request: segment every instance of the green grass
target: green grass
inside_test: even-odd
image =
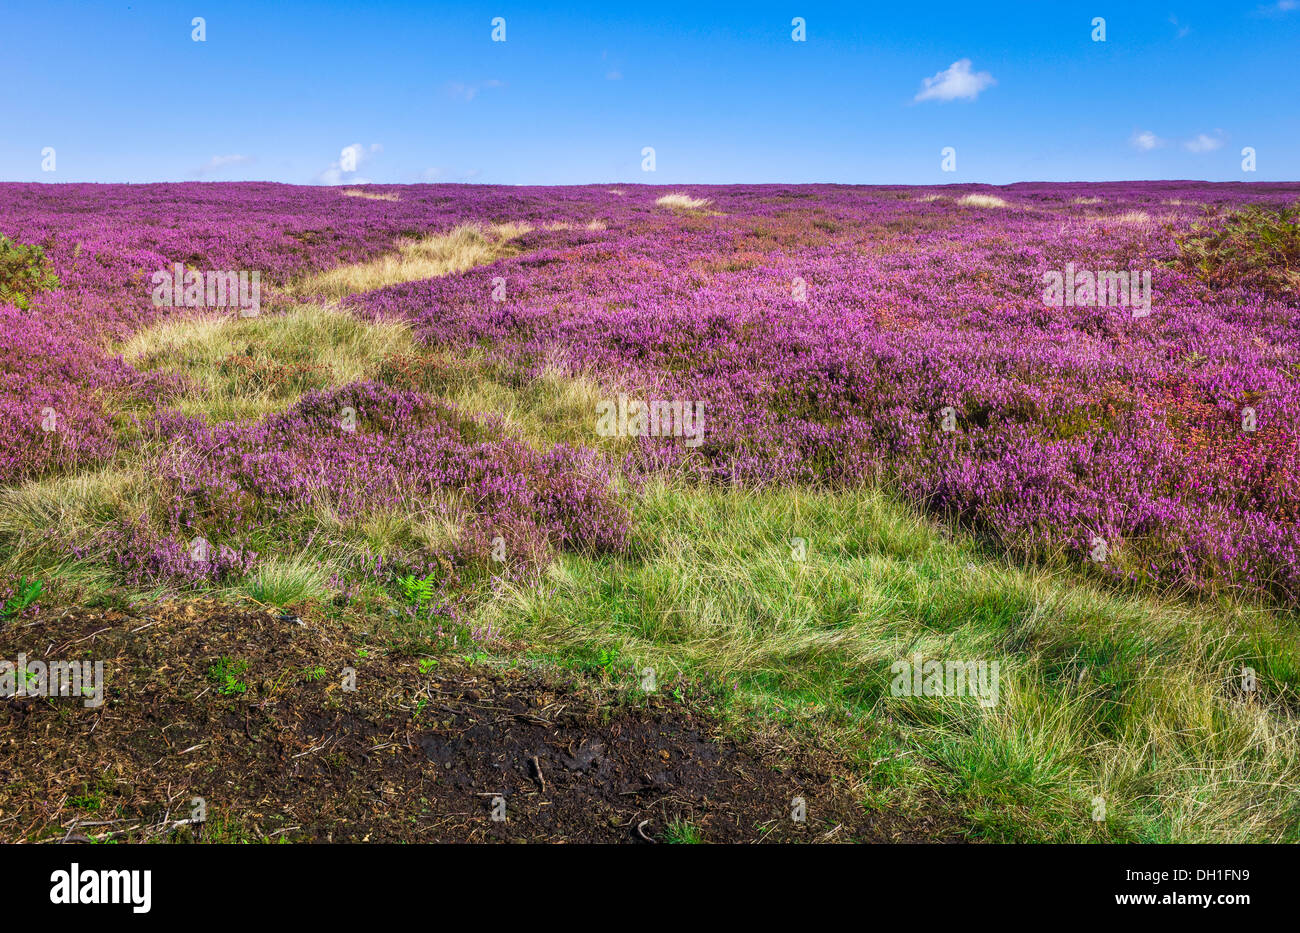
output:
[[[668,844],[702,844],[704,840],[699,829],[688,821],[676,819],[668,823],[663,836],[663,841]]]
[[[626,672],[654,666],[662,685],[678,672],[719,688],[726,716],[745,729],[780,729],[841,750],[857,760],[868,804],[923,808],[937,794],[955,803],[979,838],[1026,841],[1179,841],[1300,840],[1300,749],[1295,715],[1300,657],[1292,620],[1232,607],[1215,609],[1108,592],[1070,575],[995,561],[968,540],[953,539],[882,493],[718,490],[652,483],[636,509],[635,540],[627,558],[561,557],[538,584],[510,587],[481,608],[480,617],[533,644],[536,654],[588,669]],[[893,696],[891,664],[919,652],[927,659],[999,661],[999,702],[986,709],[975,697]],[[1236,688],[1245,664],[1258,671],[1258,692],[1248,695]],[[1090,802],[1099,795],[1106,802],[1106,822],[1093,822]],[[790,538],[807,539],[805,559],[795,560]]]

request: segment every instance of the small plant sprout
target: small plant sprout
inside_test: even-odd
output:
[[[249,666],[247,661],[235,660],[223,655],[213,664],[209,666],[207,673],[209,678],[215,685],[218,693],[228,696],[241,695],[247,691],[247,687],[241,678],[247,671]]]
[[[663,839],[666,844],[687,844],[694,845],[703,843],[703,837],[698,827],[686,820],[676,819],[670,821],[664,831]]]
[[[403,599],[414,607],[421,608],[431,600],[434,594],[434,588],[431,575],[418,579],[411,575],[406,575],[398,578],[397,583]]]

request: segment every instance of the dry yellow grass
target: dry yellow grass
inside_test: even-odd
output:
[[[1110,218],[1114,222],[1130,224],[1149,224],[1152,220],[1151,216],[1145,211],[1128,211]]]
[[[705,208],[711,203],[710,199],[704,198],[693,198],[687,194],[678,192],[665,195],[657,199],[655,203],[659,206],[674,210],[699,210]]]
[[[309,277],[293,286],[291,293],[302,296],[315,295],[336,299],[393,285],[451,274],[489,263],[509,253],[511,241],[531,230],[528,224],[503,224],[485,228],[477,225],[460,225],[447,233],[415,239],[399,240],[397,254],[388,254],[367,262],[333,268]]]
[[[1102,203],[1102,199],[1097,197],[1078,197],[1073,199],[1072,203],[1080,205],[1093,205]]]
[[[342,189],[341,194],[345,196],[362,198],[364,199],[386,201],[394,202],[400,200],[399,195],[392,192],[369,192],[359,189]]]
[[[969,194],[958,199],[957,204],[964,206],[969,206],[987,208],[1002,208],[1008,206],[1008,202],[996,196],[980,194]]]
[[[607,226],[605,221],[601,219],[594,219],[583,225],[566,221],[553,221],[545,223],[542,228],[549,231],[565,231],[583,229],[590,231],[598,231],[605,230]]]

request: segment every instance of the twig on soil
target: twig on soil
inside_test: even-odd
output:
[[[61,652],[72,645],[74,645],[86,640],[96,637],[97,635],[107,631],[112,627],[106,626],[84,637],[70,641],[61,646],[57,651]]]

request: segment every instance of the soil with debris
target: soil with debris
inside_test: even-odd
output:
[[[471,661],[453,654],[421,659],[362,649],[354,632],[340,621],[201,601],[112,610],[45,611],[0,627],[0,659],[103,660],[103,705],[87,707],[82,697],[0,698],[0,841],[618,842],[931,841],[952,836],[951,826],[920,824],[865,810],[853,798],[849,771],[823,755],[801,749],[766,749],[728,737],[708,714],[660,694],[616,694],[582,676],[518,662]],[[794,797],[806,801],[806,819],[793,820]]]

